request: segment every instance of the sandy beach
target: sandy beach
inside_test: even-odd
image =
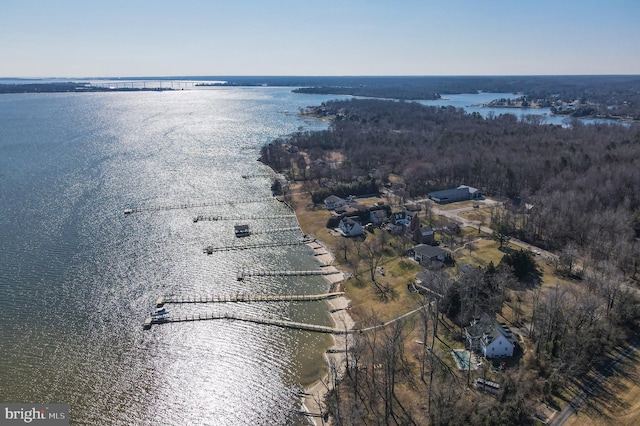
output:
[[[328,379],[328,375],[326,375],[310,387],[306,389],[302,402],[303,405],[302,410],[313,414],[324,413],[322,402],[329,389],[330,384]],[[334,323],[334,327],[340,329],[352,329],[355,323],[348,312],[350,305],[350,301],[346,297],[342,296],[326,301],[329,305],[330,315]],[[346,335],[333,335],[333,344],[325,354],[328,366],[330,361],[340,366],[344,366],[346,354],[345,352]],[[314,255],[322,265],[327,265],[326,268],[332,268],[338,270],[332,266],[334,260],[334,256],[329,249],[317,240],[309,245],[314,249]],[[340,283],[346,278],[344,273],[326,275],[325,277],[331,284],[331,291],[340,291]],[[328,424],[320,418],[316,417],[308,417],[310,423],[319,426]]]

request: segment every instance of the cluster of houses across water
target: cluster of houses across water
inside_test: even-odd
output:
[[[461,235],[461,228],[453,220],[438,230],[428,226],[421,225],[416,211],[404,210],[392,212],[390,207],[381,202],[368,207],[359,204],[353,195],[345,199],[332,194],[324,200],[324,206],[338,222],[336,229],[345,237],[355,237],[363,235],[368,227],[377,227],[396,235],[409,235],[416,244],[407,253],[418,263],[425,268],[433,268],[443,264],[451,254],[442,248],[436,240],[436,230],[451,235]],[[512,357],[517,344],[517,339],[507,325],[499,322],[494,317],[483,313],[479,318],[475,318],[465,329],[467,347],[482,357],[493,358]],[[457,188],[429,193],[429,198],[439,204],[446,204],[460,201],[482,199],[482,194],[478,189],[463,185]],[[410,289],[440,300],[443,296],[443,289],[432,288],[424,269],[417,277]]]

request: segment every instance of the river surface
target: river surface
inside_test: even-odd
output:
[[[295,115],[299,108],[339,97],[293,94],[290,88],[213,88],[170,92],[17,94],[0,96],[0,331],[0,402],[70,403],[72,424],[121,425],[250,425],[299,424],[305,422],[298,414],[300,389],[319,377],[325,367],[322,350],[331,343],[326,335],[227,320],[164,324],[145,332],[141,325],[160,295],[304,294],[325,292],[329,286],[322,277],[236,279],[237,271],[244,267],[274,269],[318,269],[318,265],[307,245],[205,253],[203,247],[297,241],[301,233],[281,230],[297,225],[295,218],[245,220],[241,217],[283,215],[292,213],[278,201],[242,202],[270,195],[270,170],[257,161],[261,145],[302,128],[316,130],[327,128],[324,122]],[[325,302],[166,305],[172,315],[234,312],[331,326]],[[263,233],[240,239],[234,236],[233,225],[244,222]],[[222,215],[237,219],[193,223],[196,215]],[[190,203],[209,203],[208,207],[160,209]],[[124,216],[125,208],[146,206],[149,210]]]

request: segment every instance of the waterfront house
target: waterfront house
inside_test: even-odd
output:
[[[470,349],[475,350],[479,350],[485,358],[512,357],[515,347],[515,341],[509,327],[504,324],[499,323],[496,319],[491,317],[484,312],[481,317],[471,321],[470,326],[465,327],[465,333]]]
[[[327,210],[333,210],[346,204],[347,204],[347,201],[341,198],[334,195],[331,195],[324,200],[324,203]]]
[[[362,225],[350,217],[346,217],[339,221],[339,228],[343,235],[349,237],[365,234]]]
[[[482,198],[482,193],[478,189],[464,185],[461,185],[454,189],[449,189],[438,191],[428,193],[428,197],[437,203],[444,204],[467,200],[480,199]]]

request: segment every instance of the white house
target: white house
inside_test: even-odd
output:
[[[339,227],[344,236],[350,237],[351,236],[355,236],[364,234],[363,228],[361,224],[349,217],[345,217],[339,222]]]
[[[331,195],[324,200],[324,203],[327,210],[333,210],[338,207],[344,206],[347,202],[347,201],[341,198],[334,195]]]
[[[487,358],[509,357],[513,356],[515,346],[515,342],[510,329],[485,313],[479,319],[475,319],[471,322],[470,326],[465,328],[465,332],[467,340],[471,349],[478,349]]]
[[[416,213],[406,210],[398,212],[392,213],[391,222],[395,225],[401,225],[408,228],[415,214]]]

